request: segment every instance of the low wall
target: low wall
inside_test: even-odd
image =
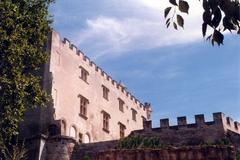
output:
[[[44,147],[45,149],[44,154],[41,155],[41,160],[70,160],[75,146],[76,145],[76,141],[73,138],[65,136],[54,136],[56,137],[52,137],[48,138],[47,142]]]
[[[98,142],[94,143],[84,144],[76,144],[74,148],[72,153],[71,160],[81,160],[86,156],[92,157],[96,157],[96,156],[98,152],[102,152],[110,150],[115,149],[118,143],[118,141],[114,140],[112,141]]]
[[[204,147],[187,147],[177,148],[167,149],[153,150],[149,149],[137,150],[112,150],[98,153],[96,157],[92,160],[236,160],[236,154],[234,148],[235,147],[225,146],[208,146]]]
[[[140,130],[133,131],[130,136],[153,137],[158,137],[163,141],[161,143],[176,146],[184,146],[188,145],[189,146],[198,145],[206,143],[209,144],[209,143],[213,144],[218,142],[225,138],[229,131],[237,136],[234,137],[240,137],[240,125],[238,122],[234,122],[230,117],[226,117],[223,113],[219,112],[217,113],[213,113],[213,121],[206,122],[204,115],[195,115],[195,123],[190,123],[192,124],[187,123],[187,117],[177,117],[177,125],[171,126],[168,118],[164,119],[160,119],[160,127],[156,128],[152,128],[152,121],[144,121],[144,129]]]

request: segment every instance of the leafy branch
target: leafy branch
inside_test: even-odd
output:
[[[198,1],[202,2],[202,6],[204,11],[202,15],[203,22],[202,25],[202,34],[204,38],[212,43],[213,46],[216,42],[216,44],[219,45],[223,44],[224,38],[223,31],[227,30],[232,33],[235,32],[240,35],[240,5],[239,0],[200,0]],[[184,26],[184,19],[180,13],[184,13],[188,14],[189,13],[189,9],[190,7],[187,1],[183,0],[168,0],[171,5],[170,7],[165,8],[164,12],[164,16],[166,20],[166,24],[167,28],[169,27],[172,22],[174,28],[177,29],[177,24],[183,28]],[[169,14],[171,10],[174,10],[172,14],[174,14],[169,19]],[[212,30],[211,34],[207,35],[207,30]],[[176,17],[174,22],[173,16],[174,17]],[[179,12],[178,14],[175,12]]]

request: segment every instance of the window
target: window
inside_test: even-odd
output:
[[[124,112],[124,101],[122,99],[118,98],[119,102],[119,110],[122,112]]]
[[[88,71],[81,66],[79,67],[81,70],[81,74],[80,78],[84,81],[87,82],[88,75],[89,75]]]
[[[80,113],[79,114],[82,118],[87,119],[87,105],[89,104],[89,100],[81,95],[79,95],[80,99]]]
[[[79,143],[83,143],[83,134],[81,133],[79,133]]]
[[[109,89],[103,85],[102,84],[103,92],[103,99],[104,97],[107,101],[108,99],[108,97]]]
[[[137,111],[133,109],[132,110],[132,120],[136,121],[136,119]]]
[[[61,135],[66,135],[66,121],[62,119],[61,122]]]
[[[71,126],[70,131],[70,132],[69,136],[75,138],[76,138],[77,134],[77,131],[75,126]]]
[[[120,138],[124,138],[125,136],[125,129],[126,129],[125,125],[120,122],[117,124],[119,124]]]
[[[90,135],[89,133],[86,133],[84,137],[84,143],[90,143],[91,142]]]
[[[103,118],[103,131],[104,131],[108,133],[109,133],[109,122],[110,116],[107,112],[103,111],[102,110]]]
[[[147,119],[143,116],[141,116],[143,122],[147,121],[145,120]]]

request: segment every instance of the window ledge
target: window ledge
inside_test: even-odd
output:
[[[105,99],[107,101],[109,101],[109,99],[104,97],[102,98]]]
[[[107,133],[110,133],[110,131],[104,128],[102,128],[103,131]]]
[[[89,118],[84,115],[80,113],[79,112],[79,116],[86,120]]]
[[[78,77],[87,84],[90,84],[80,76]]]

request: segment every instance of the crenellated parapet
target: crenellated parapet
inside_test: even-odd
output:
[[[81,60],[87,65],[92,68],[93,68],[94,71],[107,81],[114,87],[117,89],[129,99],[139,107],[150,114],[151,112],[151,107],[149,103],[145,103],[148,105],[146,105],[142,103],[128,91],[127,90],[127,89],[123,84],[119,83],[115,80],[109,75],[101,68],[98,66],[88,57],[80,50],[73,44],[72,45],[71,41],[64,37],[62,41],[61,38],[59,34],[57,32],[53,31],[52,35],[54,36],[55,40],[54,39],[55,43],[57,40],[59,44],[59,46],[64,47],[64,49],[67,49],[68,51],[69,52],[80,57],[80,61]]]
[[[187,116],[177,117],[177,125],[171,126],[168,118],[162,119],[160,119],[160,127],[158,128],[152,128],[152,123],[153,122],[149,121],[144,122],[144,130],[148,131],[155,130],[163,131],[164,130],[180,130],[185,128],[192,129],[196,128],[196,129],[200,127],[208,129],[207,128],[209,127],[218,129],[221,128],[226,131],[229,130],[236,133],[240,134],[240,123],[236,121],[229,117],[226,117],[225,114],[224,114],[220,112],[216,112],[218,113],[213,113],[213,121],[209,121],[207,122],[205,121],[205,117],[203,114],[195,115],[195,123],[188,124],[187,121]]]

